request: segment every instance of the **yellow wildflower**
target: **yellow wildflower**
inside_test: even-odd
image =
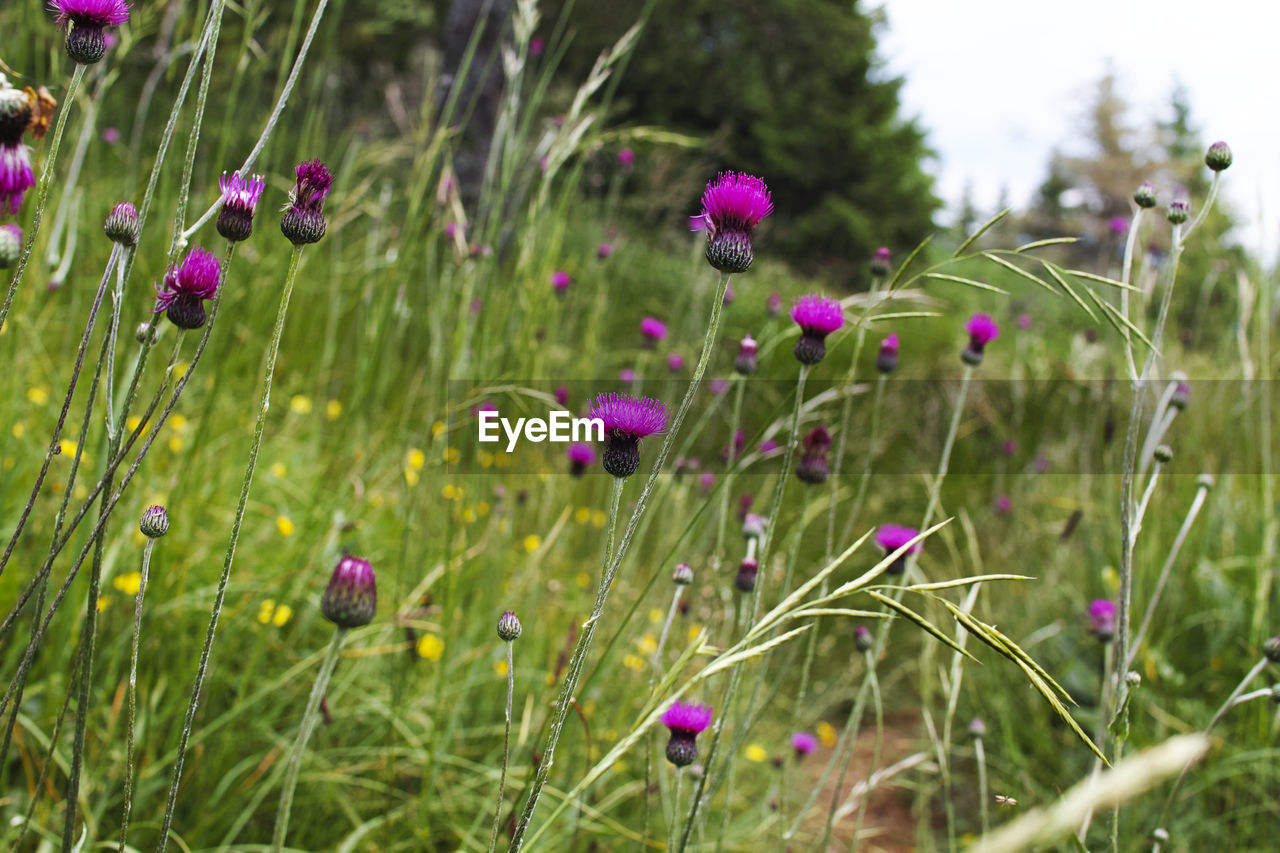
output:
[[[523,541],[523,546],[528,553],[532,553],[538,550],[541,545],[542,541],[540,537],[534,534],[529,534]]]
[[[27,399],[32,403],[36,405],[43,405],[47,403],[49,398],[49,391],[47,386],[34,386],[28,389],[27,394]]]
[[[421,470],[424,466],[426,459],[425,453],[421,449],[415,448],[411,448],[406,455],[406,465],[413,470]]]
[[[280,627],[284,626],[290,619],[293,612],[291,607],[285,603],[276,607],[271,621],[275,626]]]
[[[437,636],[429,633],[421,636],[417,643],[416,649],[419,656],[426,659],[434,662],[440,660],[445,646],[444,641]]]
[[[275,462],[270,466],[269,471],[272,476],[278,479],[283,479],[287,473],[287,468],[282,462]]]
[[[137,571],[132,571],[116,577],[113,579],[112,584],[115,589],[128,596],[136,596],[141,587],[141,573]]]
[[[282,536],[287,537],[291,536],[295,531],[295,525],[286,515],[279,515],[276,520],[276,524],[279,532]]]
[[[766,762],[769,757],[768,752],[762,746],[753,743],[747,746],[743,754],[747,760],[757,763]]]
[[[290,409],[293,413],[305,415],[311,413],[313,406],[312,401],[307,397],[303,395],[294,395],[290,401]]]
[[[340,401],[332,399],[326,403],[325,414],[327,420],[332,422],[338,419],[342,412],[342,405]]]
[[[837,741],[837,733],[834,727],[829,723],[825,721],[820,721],[816,727],[816,733],[822,745],[828,748],[833,747]]]

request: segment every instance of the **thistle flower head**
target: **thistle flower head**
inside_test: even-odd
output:
[[[322,597],[321,610],[325,618],[339,627],[346,629],[361,627],[370,623],[375,615],[377,602],[375,573],[368,561],[348,555],[343,557],[335,568]]]
[[[107,47],[105,27],[123,25],[128,21],[130,8],[129,4],[123,0],[50,0],[49,9],[56,13],[55,23],[66,30],[65,48],[68,55],[75,62],[86,65],[100,61],[104,55]]]
[[[136,245],[140,236],[140,222],[138,212],[133,204],[128,202],[122,202],[113,207],[104,224],[104,233],[113,241],[125,246],[132,246]]]
[[[898,369],[899,336],[895,333],[891,333],[881,341],[876,361],[877,370],[883,374],[890,374]]]
[[[669,353],[666,360],[669,371],[674,374],[678,374],[683,370],[685,363],[683,356],[677,353]]]
[[[254,175],[247,179],[235,172],[229,176],[225,173],[219,178],[219,187],[221,194],[221,206],[216,222],[216,227],[220,235],[231,241],[242,241],[251,236],[254,212],[266,185],[262,175]]]
[[[664,404],[658,400],[615,393],[604,393],[597,396],[589,411],[589,418],[598,418],[603,422],[606,444],[603,460],[605,470],[617,477],[627,477],[634,473],[639,465],[639,445],[643,438],[662,433],[667,426],[667,412]]]
[[[673,574],[673,582],[680,586],[687,586],[693,582],[694,576],[692,569],[687,563],[681,562],[675,568]]]
[[[1204,158],[1206,166],[1214,172],[1220,172],[1230,167],[1233,161],[1233,156],[1230,148],[1225,141],[1218,141],[1210,145]]]
[[[31,119],[32,107],[25,93],[9,85],[4,75],[0,73],[0,216],[7,214],[16,214],[26,191],[34,186],[35,178],[23,137]]]
[[[646,316],[642,320],[639,327],[641,334],[645,341],[646,345],[651,346],[666,338],[667,334],[667,329],[665,324],[661,321],[655,318]]]
[[[501,615],[497,625],[497,633],[500,639],[505,642],[513,642],[521,636],[522,632],[522,626],[516,614],[512,611],[506,611]]]
[[[869,650],[873,647],[874,641],[873,637],[869,629],[863,625],[857,625],[854,630],[853,636],[855,648],[861,652],[865,652]]]
[[[996,510],[1003,514],[1006,514],[1010,512],[1012,508],[1012,499],[1007,495],[1000,495],[995,502]]]
[[[891,272],[891,253],[888,247],[882,247],[877,248],[870,263],[870,270],[873,276],[880,278],[886,277]]]
[[[803,758],[811,754],[816,751],[818,744],[817,738],[812,734],[808,732],[799,731],[792,734],[790,741],[793,750],[797,758]]]
[[[796,467],[796,476],[803,482],[813,485],[820,484],[826,481],[829,475],[829,469],[827,456],[832,444],[831,436],[824,426],[818,425],[803,437],[798,448],[801,457]]]
[[[783,306],[783,300],[781,295],[776,292],[771,292],[766,301],[766,310],[770,317],[776,317],[781,315]]]
[[[566,456],[570,465],[570,473],[575,476],[582,476],[588,467],[594,463],[597,454],[591,445],[582,443],[572,443],[567,447]]]
[[[618,151],[617,156],[618,163],[625,168],[633,167],[635,160],[635,152],[629,148],[623,148]]]
[[[1275,636],[1263,642],[1263,653],[1267,660],[1273,663],[1280,663],[1280,636]]]
[[[569,399],[569,391],[567,387],[563,385],[555,387],[553,394],[555,399],[560,406],[567,406]]]
[[[690,220],[691,230],[707,232],[706,256],[709,263],[719,271],[732,274],[745,272],[751,265],[753,258],[751,235],[762,219],[773,211],[769,189],[762,179],[742,173],[722,172],[707,184],[702,199],[702,211]]]
[[[795,347],[795,356],[803,365],[814,365],[821,361],[825,354],[825,337],[842,327],[844,323],[843,310],[838,300],[818,294],[810,294],[800,297],[794,304],[790,314],[791,318],[801,329],[801,335]]]
[[[740,592],[748,593],[754,590],[756,584],[759,568],[758,560],[748,557],[741,560],[735,579],[735,586]]]
[[[696,737],[709,726],[714,712],[710,706],[676,701],[662,714],[661,721],[670,731],[670,739],[666,749],[666,758],[677,767],[686,767],[695,761],[698,753],[696,741]]]
[[[610,242],[603,242],[599,244],[597,251],[597,258],[602,261],[608,258],[614,251],[615,247]]]
[[[971,721],[968,727],[968,731],[973,738],[978,739],[984,738],[987,732],[987,728],[984,721],[980,718],[975,717]]]
[[[0,269],[8,268],[15,264],[20,256],[23,239],[22,229],[16,224],[9,223],[0,225]]]
[[[1116,605],[1112,601],[1105,599],[1098,599],[1091,602],[1088,609],[1088,614],[1090,621],[1090,631],[1102,642],[1109,642],[1115,635],[1117,610]]]
[[[965,329],[969,336],[969,345],[962,353],[962,361],[974,367],[982,362],[985,345],[999,336],[999,327],[992,317],[985,313],[978,313],[973,315],[966,324]]]
[[[1144,181],[1135,191],[1133,195],[1134,202],[1141,208],[1146,209],[1153,208],[1157,202],[1157,197],[1156,190],[1153,184],[1148,181]]]
[[[210,253],[198,247],[189,252],[179,266],[171,267],[164,277],[163,285],[156,284],[157,300],[154,312],[165,311],[168,318],[179,328],[192,329],[202,327],[206,318],[203,301],[215,297],[219,285],[221,272],[218,260]]]
[[[561,271],[555,271],[550,278],[550,283],[557,295],[563,295],[567,290],[571,283],[571,278],[567,272]]]
[[[0,146],[16,144],[20,142],[31,121],[32,105],[26,93],[10,85],[6,77],[0,72]]]
[[[744,537],[749,540],[759,540],[764,537],[767,524],[767,520],[764,516],[754,513],[747,512],[745,515],[742,529]]]
[[[140,532],[152,539],[164,536],[169,528],[169,518],[164,507],[159,505],[152,505],[145,510],[141,517],[139,525]]]
[[[332,188],[332,175],[321,160],[315,159],[298,164],[295,169],[296,184],[290,192],[290,203],[283,215],[281,224],[282,232],[295,246],[318,242],[325,233],[326,223],[323,213],[324,204]]]
[[[1190,204],[1188,199],[1184,197],[1180,197],[1174,199],[1170,204],[1166,214],[1167,220],[1172,224],[1183,224],[1189,219]]]
[[[758,344],[748,333],[740,343],[738,352],[734,362],[734,370],[741,375],[750,375],[756,372],[758,365],[757,357],[758,351]]]
[[[875,538],[876,543],[885,551],[886,556],[905,546],[921,532],[914,528],[892,524],[883,524],[877,531]],[[917,542],[908,547],[886,570],[888,574],[897,575],[905,572],[907,558],[912,555],[918,553],[921,547],[921,543]]]

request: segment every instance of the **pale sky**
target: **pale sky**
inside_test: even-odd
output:
[[[1243,224],[1237,237],[1252,251],[1264,245],[1268,258],[1276,255],[1280,186],[1280,69],[1276,45],[1280,28],[1280,3],[1261,0],[1086,0],[882,0],[887,26],[880,31],[880,49],[890,72],[904,77],[904,113],[918,117],[940,159],[934,166],[939,194],[954,208],[968,181],[980,210],[992,213],[1003,187],[1015,208],[1026,204],[1045,175],[1050,152],[1058,146],[1069,150],[1098,81],[1110,69],[1117,75],[1118,93],[1131,105],[1133,125],[1164,116],[1176,81],[1189,91],[1192,115],[1206,144],[1221,138],[1232,146],[1235,163],[1224,176],[1226,193]]]

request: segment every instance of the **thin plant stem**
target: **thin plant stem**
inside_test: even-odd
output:
[[[848,516],[841,541],[848,541],[859,517],[868,490],[874,462],[876,458],[883,407],[884,389],[887,383],[887,375],[881,374],[878,378],[872,404],[871,421],[867,450],[853,505]]]
[[[496,850],[503,808],[503,803],[510,748],[510,737],[514,690],[514,675],[513,642],[507,641],[507,691],[505,713],[504,741],[496,806],[489,850],[492,853]]]
[[[244,476],[209,622],[178,746],[157,852],[162,853],[167,847],[186,750],[199,700],[235,555],[238,538],[246,510],[269,407],[273,373],[303,247],[294,246],[262,372],[262,389],[253,438],[250,447]]]
[[[125,772],[123,787],[123,811],[121,821],[119,851],[127,850],[128,824],[133,800],[135,748],[134,740],[136,715],[137,677],[137,667],[144,598],[148,581],[151,558],[156,539],[148,538],[144,546],[141,565],[139,590],[136,597],[128,683],[128,697],[126,731],[127,742]]]
[[[863,653],[866,670],[863,685],[858,694],[845,727],[846,745],[841,769],[828,812],[819,849],[826,850],[829,845],[837,809],[843,793],[845,781],[852,762],[865,704],[869,696],[878,695],[878,683],[875,671],[874,649],[870,649]],[[788,835],[792,836],[804,814],[812,804],[812,802],[798,815]],[[814,791],[814,798],[825,786],[826,776],[823,781]]]
[[[979,789],[980,818],[983,836],[985,836],[990,832],[989,821],[988,788],[986,759],[983,739],[979,737],[974,741],[975,758],[977,766]]]
[[[1137,236],[1145,210],[1139,207],[1134,214],[1126,236],[1120,281],[1124,285],[1130,285],[1134,252]],[[1137,370],[1131,333],[1128,324],[1130,317],[1130,291],[1128,287],[1120,288],[1121,314],[1125,322],[1123,326],[1126,360],[1131,380],[1137,380]]]
[[[347,628],[337,627],[322,662],[306,706],[295,742],[291,751],[285,773],[273,833],[271,853],[280,853],[286,837],[294,795],[302,762],[308,742],[320,717],[320,705],[337,663],[342,644],[348,632]]]
[[[0,306],[0,329],[4,326],[17,290],[25,274],[43,218],[56,164],[71,106],[84,77],[88,66],[77,64],[60,108],[51,141],[43,162],[40,177],[38,181],[33,215],[26,233],[26,238],[3,302]]]
[[[735,385],[729,436],[729,449],[730,457],[721,488],[720,513],[713,559],[717,568],[724,557],[724,543],[730,515],[729,508],[733,480],[737,470],[740,454],[737,449],[736,438],[741,422],[741,413],[746,382],[743,376],[735,376]]]
[[[714,347],[723,308],[723,296],[730,282],[730,276],[720,275],[713,302],[701,355],[683,399],[667,431],[652,469],[632,512],[607,572],[609,580],[615,578],[647,507],[647,501],[673,447],[677,436],[699,388]],[[520,850],[524,836],[537,804],[537,800],[549,771],[550,754],[546,754],[537,774],[509,847],[510,853]]]

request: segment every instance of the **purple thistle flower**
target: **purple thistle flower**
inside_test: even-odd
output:
[[[652,348],[660,341],[666,338],[667,334],[667,329],[664,323],[652,317],[644,317],[639,326],[646,348]]]
[[[566,450],[566,456],[570,464],[570,473],[576,477],[581,477],[589,466],[594,463],[596,456],[595,450],[590,445],[582,443],[571,443]]]
[[[0,225],[0,269],[5,269],[16,263],[20,255],[23,241],[23,231],[18,225],[10,223]]]
[[[545,48],[545,41],[543,37],[536,35],[530,39],[529,46],[529,52],[531,56],[536,57],[540,56],[543,52]]]
[[[721,458],[727,461],[736,459],[740,456],[745,445],[745,434],[743,430],[737,429],[734,433],[730,445],[721,450]]]
[[[892,524],[884,524],[879,528],[875,537],[875,542],[885,551],[886,556],[900,549],[919,534],[918,529]],[[921,543],[917,542],[909,546],[886,570],[889,575],[900,575],[905,573],[907,558],[916,553],[921,549]]]
[[[217,217],[216,226],[218,233],[229,241],[244,241],[252,235],[253,218],[256,206],[266,186],[265,181],[261,175],[255,175],[247,179],[236,173],[229,175],[225,173],[219,179],[222,206]]]
[[[554,290],[557,296],[563,296],[571,284],[571,278],[567,272],[563,271],[555,271],[550,277],[550,283]]]
[[[813,734],[806,732],[796,732],[792,734],[790,741],[792,748],[797,759],[801,759],[811,754],[816,751],[818,744],[817,738]]]
[[[566,386],[560,385],[554,391],[554,397],[559,405],[566,406],[569,400],[569,391]]]
[[[1032,324],[1032,318],[1030,314],[1025,313],[1018,315],[1017,324],[1020,329],[1027,330],[1031,328]]]
[[[759,446],[759,452],[763,455],[767,455],[777,451],[780,447],[779,443],[772,439],[765,439]]]
[[[282,233],[296,246],[318,242],[324,235],[326,228],[323,207],[332,187],[332,175],[321,160],[316,159],[300,163],[295,168],[296,184],[290,192],[290,203],[283,215],[281,223]]]
[[[775,317],[780,316],[782,312],[783,301],[781,295],[776,292],[771,292],[766,302],[766,310],[770,317]]]
[[[601,419],[604,426],[606,446],[603,456],[603,465],[606,471],[616,477],[623,478],[630,476],[638,469],[640,459],[639,448],[642,438],[663,433],[667,424],[667,413],[664,404],[658,400],[613,393],[599,394],[589,410],[588,417]]]
[[[1000,513],[1005,514],[1009,513],[1012,508],[1012,499],[1007,495],[1000,495],[996,501],[996,508]]]
[[[1109,642],[1114,636],[1116,629],[1116,622],[1117,610],[1116,606],[1112,601],[1105,599],[1092,600],[1089,606],[1088,613],[1090,621],[1090,631],[1103,643]]]
[[[715,481],[714,473],[707,471],[701,474],[699,478],[700,490],[703,495],[705,495],[709,493]]]
[[[361,627],[370,623],[375,615],[377,607],[376,580],[374,572],[368,561],[348,555],[343,557],[335,568],[322,597],[321,608],[323,616],[340,628],[347,629]]]
[[[891,254],[889,248],[883,246],[876,249],[875,253],[870,263],[870,268],[871,274],[877,278],[883,278],[889,275],[891,268]]]
[[[101,60],[107,49],[105,27],[123,25],[129,20],[130,5],[122,0],[50,0],[49,10],[56,13],[55,23],[66,30],[65,48],[69,57],[79,64],[93,64]]]
[[[610,242],[603,242],[599,244],[597,251],[597,256],[598,260],[602,261],[608,258],[614,252],[615,248]]]
[[[1012,457],[1017,452],[1017,442],[1013,439],[1005,439],[1001,446],[1002,452],[1004,455]]]
[[[722,172],[708,183],[702,197],[702,212],[690,220],[692,231],[706,230],[707,234],[706,258],[713,268],[725,273],[743,273],[751,266],[753,255],[751,235],[762,219],[770,214],[773,208],[768,187],[760,178],[742,173]]]
[[[1108,228],[1111,233],[1118,236],[1123,236],[1127,234],[1129,226],[1129,220],[1123,217],[1116,216],[1110,219],[1108,223]]]
[[[629,148],[623,148],[617,152],[617,162],[624,168],[629,168],[633,166],[635,161],[635,152]]]
[[[169,320],[182,329],[200,328],[207,321],[203,301],[214,298],[219,287],[221,271],[218,260],[212,254],[198,247],[188,253],[180,265],[170,268],[163,279],[163,286],[156,284],[157,301],[154,313],[164,310]]]
[[[121,137],[120,131],[114,127],[105,127],[102,132],[101,137],[104,142],[109,145],[113,145],[119,142]]]
[[[666,360],[668,368],[671,373],[676,374],[680,373],[683,369],[685,365],[684,357],[677,353],[669,353]]]
[[[966,324],[965,328],[970,338],[969,345],[962,353],[962,359],[967,365],[976,366],[982,362],[985,345],[998,337],[999,329],[995,321],[987,313],[978,313],[973,315]]]
[[[798,448],[801,457],[796,467],[796,476],[803,482],[813,485],[821,484],[828,479],[829,471],[827,456],[832,443],[832,438],[824,426],[818,425],[803,437]]]
[[[844,323],[843,309],[838,300],[818,294],[810,294],[800,297],[794,304],[790,314],[791,318],[801,329],[801,334],[794,351],[796,358],[804,365],[814,365],[820,362],[826,354],[825,339],[828,335],[842,327]]]
[[[738,590],[745,593],[753,592],[757,579],[759,567],[757,561],[749,557],[742,560],[735,578],[735,585]]]
[[[623,385],[629,387],[635,383],[637,375],[635,370],[631,368],[624,368],[619,371],[619,382]]]
[[[758,350],[758,344],[750,335],[746,335],[740,343],[739,350],[734,362],[734,370],[741,375],[750,375],[756,372],[758,364],[757,358]]]
[[[869,651],[874,646],[874,641],[870,631],[865,625],[859,625],[855,627],[853,635],[855,647],[858,651],[863,652]]]
[[[34,185],[35,179],[27,148],[22,139],[31,118],[31,105],[23,92],[8,85],[7,81],[0,73],[0,215],[13,215],[17,213],[26,191]]]
[[[899,363],[898,357],[899,347],[899,338],[896,333],[892,333],[883,339],[880,345],[876,361],[876,366],[879,372],[887,375],[897,370]]]
[[[695,762],[698,753],[696,737],[710,725],[713,714],[712,706],[676,701],[662,714],[661,721],[670,731],[670,740],[666,749],[667,759],[677,767],[684,767]]]

